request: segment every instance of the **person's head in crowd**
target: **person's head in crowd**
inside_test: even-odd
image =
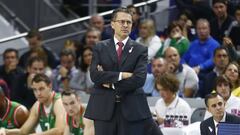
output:
[[[97,29],[95,27],[91,27],[89,28],[88,29],[86,33],[85,40],[86,47],[87,46],[93,47],[95,44],[101,40],[101,32]]]
[[[90,19],[90,25],[91,27],[95,27],[96,28],[102,32],[104,29],[104,18],[101,16],[97,15],[93,15]]]
[[[164,58],[154,58],[153,60],[152,58],[151,64],[152,72],[154,76],[155,77],[156,77],[166,72],[166,62]]]
[[[44,60],[46,67],[48,64],[48,57],[46,52],[45,52],[43,48],[39,47],[37,48],[32,48],[34,49],[30,50],[30,54],[28,59],[29,59],[33,57],[40,57]]]
[[[222,76],[218,76],[216,79],[216,84],[215,89],[217,93],[221,96],[222,96],[222,98],[226,101],[228,100],[231,95],[232,85],[230,81],[225,75],[220,75]]]
[[[231,82],[233,86],[233,89],[237,88],[238,86],[239,88],[239,74],[240,70],[239,66],[236,62],[232,62],[227,65],[225,70],[224,73],[229,79]]]
[[[6,72],[9,72],[16,69],[19,61],[18,52],[17,50],[12,48],[9,48],[5,50],[3,54],[3,58],[4,66]]]
[[[171,22],[168,26],[168,31],[167,29],[168,33],[168,36],[173,39],[180,39],[182,37],[183,33],[183,27],[180,25],[181,24],[176,21]]]
[[[205,98],[205,104],[207,108],[207,109],[212,115],[214,120],[218,122],[220,122],[222,119],[224,115],[225,111],[225,104],[224,100],[221,96],[216,93],[210,93],[212,94],[208,94]]]
[[[141,15],[140,10],[139,12],[139,8],[135,7],[133,6],[135,5],[128,5],[127,8],[129,10],[133,17],[133,24],[135,25],[139,22]]]
[[[68,41],[67,39],[64,43],[64,49],[67,49],[75,51],[77,50],[77,46],[75,41],[73,40],[68,39]]]
[[[156,33],[155,22],[151,19],[146,19],[142,21],[141,20],[139,27],[139,33],[140,37],[144,40],[146,40],[150,37],[153,37]]]
[[[221,73],[223,72],[226,67],[229,63],[230,62],[230,58],[228,52],[228,50],[224,47],[221,46],[217,48],[214,50],[214,62],[216,69],[217,70]]]
[[[61,93],[63,105],[66,111],[69,116],[78,116],[79,111],[81,107],[81,103],[80,98],[75,90],[70,89],[66,89],[68,90],[65,90]]]
[[[27,63],[27,72],[30,74],[44,73],[45,71],[45,67],[46,67],[44,59],[40,57],[33,57],[29,59]]]
[[[162,75],[157,77],[155,81],[155,86],[156,88],[159,92],[161,96],[166,104],[170,104],[175,98],[177,94],[179,87],[179,81],[175,75],[170,73],[166,73]]]
[[[179,67],[180,61],[180,56],[176,48],[172,47],[168,47],[164,52],[164,57],[167,62],[167,71],[173,73],[175,73],[178,67]]]
[[[71,67],[74,67],[76,59],[76,55],[74,51],[67,49],[63,49],[60,54],[60,65],[64,67],[69,71],[73,68]]]
[[[235,11],[235,18],[239,24],[240,22],[240,5],[238,5]]]
[[[188,27],[193,26],[191,25],[195,24],[195,20],[191,11],[189,10],[184,10],[179,14],[178,19],[179,20],[177,20],[179,24],[183,27],[187,26]]]
[[[50,96],[52,96],[52,86],[50,78],[44,74],[40,73],[41,74],[36,74],[33,78],[31,83],[31,87],[36,98],[40,103],[45,103],[49,101],[47,100],[51,99]]]
[[[198,21],[197,19],[196,28],[198,37],[200,41],[206,41],[210,35],[210,26],[208,20],[204,19],[199,19]]]
[[[29,42],[29,45],[30,49],[36,48],[41,46],[42,42],[41,44],[42,40],[42,36],[38,30],[36,29],[31,29],[33,30],[29,31],[26,37],[28,42]]]
[[[119,40],[123,40],[128,37],[131,32],[132,28],[133,19],[132,15],[127,8],[126,8],[120,7],[122,8],[119,8],[113,11],[111,19],[111,26],[114,31],[114,36]]]
[[[214,13],[219,20],[224,20],[227,16],[228,12],[227,14],[227,0],[212,0],[212,8]]]
[[[81,60],[80,67],[82,71],[87,72],[88,69],[91,63],[93,54],[92,49],[91,47],[84,47],[81,55]]]

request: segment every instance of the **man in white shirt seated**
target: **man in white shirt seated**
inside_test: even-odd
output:
[[[216,77],[216,84],[215,89],[217,94],[218,94],[224,99],[225,105],[225,111],[232,114],[237,115],[238,115],[238,112],[240,112],[240,99],[231,94],[232,85],[228,78],[224,75],[223,75]],[[205,115],[205,119],[210,117],[211,115],[212,114],[207,111]]]
[[[179,82],[175,75],[168,73],[157,77],[156,81],[155,82],[156,89],[158,90],[162,98],[158,100],[155,106],[156,116],[157,114],[157,120],[159,124],[163,124],[165,116],[168,114],[175,115],[181,115],[179,114],[187,115],[188,117],[188,119],[191,115],[191,109],[188,103],[177,95],[178,88],[179,86]]]
[[[218,126],[219,122],[222,122],[234,124],[240,124],[240,118],[234,115],[227,113],[226,114],[225,108],[225,104],[224,100],[221,96],[216,93],[212,93],[208,95],[207,95],[205,99],[205,103],[207,107],[207,109],[212,115],[212,117],[211,117],[206,120],[202,121],[200,125],[201,135],[217,135],[218,130]]]

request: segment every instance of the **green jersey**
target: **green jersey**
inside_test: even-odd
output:
[[[10,100],[6,98],[7,103],[7,107],[6,112],[3,116],[4,117],[0,118],[0,127],[3,127],[8,129],[19,128],[19,124],[17,122],[16,117],[16,113],[18,109],[20,106],[20,104],[16,102],[10,101]]]
[[[54,105],[56,101],[57,100],[61,97],[59,93],[57,93],[53,92],[53,100],[52,105],[50,109],[50,112],[47,116],[46,110],[45,112],[44,106],[43,104],[39,104],[38,110],[39,114],[39,123],[41,127],[42,131],[45,131],[55,127],[55,123],[56,117],[53,110],[54,109]]]
[[[79,126],[77,126],[75,122],[74,121],[74,120],[71,116],[67,115],[66,120],[69,127],[69,128],[71,135],[83,135],[84,126],[83,119],[83,115],[84,109],[81,105],[80,114]]]

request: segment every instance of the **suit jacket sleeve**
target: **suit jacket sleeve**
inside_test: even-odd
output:
[[[96,45],[95,45],[93,49],[93,55],[92,62],[90,68],[90,75],[91,79],[95,84],[96,85],[101,85],[107,83],[112,84],[117,82],[119,77],[120,72],[112,71],[98,71],[97,68],[98,65],[101,65],[101,56],[100,54],[105,52],[101,51],[103,50],[103,45],[104,44],[100,43]]]
[[[119,92],[128,92],[133,91],[139,88],[143,87],[144,84],[146,79],[147,72],[147,68],[148,52],[147,48],[143,47],[139,45],[139,50],[136,51],[139,51],[139,55],[135,64],[135,68],[133,72],[133,76],[127,79],[122,80],[114,84],[115,88],[119,90],[121,91]]]

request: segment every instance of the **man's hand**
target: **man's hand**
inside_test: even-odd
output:
[[[158,113],[159,112],[156,112],[157,120],[158,124],[160,125],[164,123],[164,118],[160,117]]]
[[[197,75],[200,71],[200,66],[195,66],[197,67],[193,67],[193,69],[196,73]]]
[[[122,72],[122,79],[126,79],[132,77],[133,73],[127,72]]]
[[[111,88],[111,84],[102,84],[103,87],[107,88]],[[103,71],[103,69],[101,65],[97,65],[97,70],[99,71]]]
[[[59,75],[60,73],[61,77],[67,77],[68,73],[68,69],[62,66],[61,66],[59,70]]]
[[[223,46],[229,47],[227,46],[233,47],[233,45],[232,40],[228,37],[224,37],[223,40]]]

